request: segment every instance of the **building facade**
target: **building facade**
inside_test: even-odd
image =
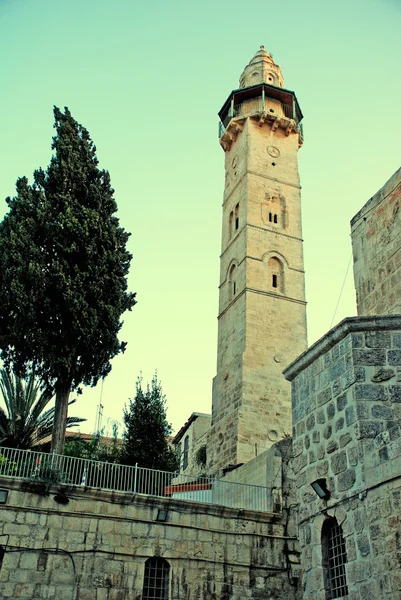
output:
[[[401,600],[401,577],[399,573],[401,549],[401,315],[375,317],[354,317],[346,319],[329,332],[286,369],[285,375],[292,383],[293,415],[293,466],[297,495],[299,535],[303,576],[303,600],[327,600],[335,598],[358,600],[384,599]]]
[[[392,176],[380,190],[372,197],[354,217],[351,222],[351,235],[354,259],[354,278],[357,297],[357,305],[358,315],[391,314],[401,314],[401,167]]]
[[[303,140],[301,124],[302,114],[294,93],[285,89],[282,73],[270,54],[261,47],[241,74],[240,88],[231,93],[220,112],[220,143],[225,153],[225,185],[223,205],[219,298],[217,372],[213,382],[212,423],[208,444],[208,468],[212,473],[231,464],[247,462],[265,450],[291,430],[290,388],[281,371],[306,348],[306,311],[301,222],[301,204],[297,154]]]

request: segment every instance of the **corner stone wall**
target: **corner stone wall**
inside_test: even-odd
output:
[[[8,491],[7,503],[0,508],[0,599],[33,598],[67,600],[141,600],[145,562],[149,557],[161,556],[170,564],[169,600],[241,600],[299,600],[297,580],[291,578],[288,556],[293,550],[295,539],[286,533],[285,520],[282,516],[246,510],[237,510],[211,505],[144,496],[65,487],[69,500],[67,505],[58,504],[54,498],[55,490],[46,497],[21,489],[21,481],[0,477],[0,489]],[[167,510],[166,522],[156,521],[159,509]]]
[[[351,235],[354,260],[354,278],[357,297],[357,303],[358,315],[391,314],[401,313],[401,167],[389,180],[365,205],[354,217],[351,222]]]
[[[299,528],[303,576],[304,600],[322,600],[330,597],[325,590],[322,550],[322,526],[327,516],[334,516],[342,527],[347,553],[346,574],[350,600],[401,599],[401,581],[400,570],[401,544],[400,510],[401,492],[401,316],[347,318],[313,346],[286,369],[284,374],[292,383],[293,421],[293,462],[299,507]],[[320,500],[309,484],[321,478],[325,479],[330,495],[328,500]]]

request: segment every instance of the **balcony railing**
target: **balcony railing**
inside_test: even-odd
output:
[[[130,466],[53,454],[49,454],[17,449],[0,448],[0,482],[2,477],[18,478],[38,483],[61,484],[134,494],[142,494],[158,497],[220,505],[229,507],[272,512],[272,501],[270,489],[262,486],[242,484],[209,477],[199,477],[149,469],[137,466]]]
[[[294,118],[292,106],[280,102],[265,96],[264,103],[261,97],[248,100],[240,104],[234,105],[233,109],[231,108],[223,121],[219,121],[219,138],[223,135],[231,119],[240,116],[246,116],[250,114],[265,112],[274,116],[283,116],[290,119],[294,119],[297,124],[299,133],[303,137],[302,125],[298,121],[297,117]]]

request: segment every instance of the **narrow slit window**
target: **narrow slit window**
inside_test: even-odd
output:
[[[237,290],[236,281],[236,265],[234,264],[230,267],[228,279],[229,291],[229,302],[233,299],[236,294]]]
[[[234,215],[232,210],[229,216],[229,238],[231,238],[233,233],[233,219]]]
[[[283,265],[279,258],[275,256],[271,256],[268,261],[268,267],[269,271],[267,283],[269,289],[273,289],[275,292],[284,293],[284,274]]]
[[[274,214],[274,223],[277,224],[278,223],[278,219],[277,214]]]
[[[186,436],[184,440],[183,462],[183,470],[187,469],[188,463],[189,443],[189,436]]]
[[[235,208],[235,230],[238,230],[239,228],[239,203],[238,203]]]
[[[169,575],[170,565],[166,560],[160,557],[153,557],[148,559],[145,563],[144,581],[143,588],[142,600],[168,600],[169,594]]]
[[[269,212],[269,222],[272,222],[272,214],[273,213]]]

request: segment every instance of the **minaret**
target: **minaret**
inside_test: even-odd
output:
[[[301,223],[301,204],[297,154],[303,140],[301,122],[302,114],[294,92],[285,89],[282,72],[262,45],[240,76],[240,88],[232,91],[219,113],[220,121],[220,143],[225,153],[225,188],[224,192],[219,297],[217,373],[213,383],[212,425],[208,446],[209,469],[212,473],[227,465],[246,462],[284,436],[291,433],[291,389],[282,374],[283,369],[306,349],[306,311]]]

